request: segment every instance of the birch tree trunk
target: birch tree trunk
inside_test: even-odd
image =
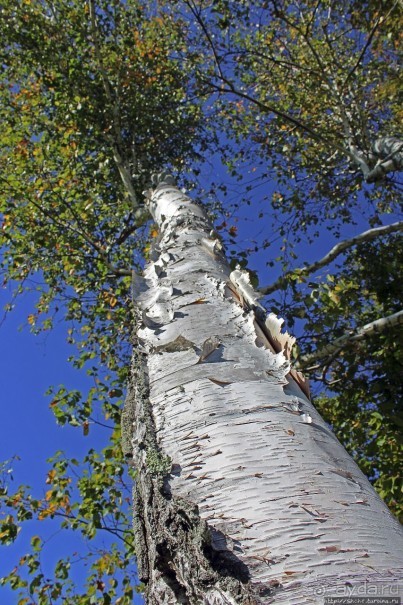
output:
[[[215,605],[240,604],[323,604],[325,596],[397,596],[403,568],[403,536],[400,526],[310,402],[301,377],[290,374],[288,355],[291,338],[280,335],[281,322],[271,314],[266,317],[243,271],[231,272],[202,209],[176,188],[168,177],[149,193],[148,205],[161,233],[142,278],[135,279],[133,289],[139,320],[134,345],[132,378],[123,419],[124,429],[131,431],[131,445],[138,474],[134,501],[139,577],[145,584],[148,605],[195,604]]]

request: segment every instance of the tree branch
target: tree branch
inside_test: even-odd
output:
[[[106,96],[111,107],[112,113],[112,125],[114,136],[110,137],[111,141],[112,151],[114,160],[119,172],[121,179],[126,191],[130,198],[134,208],[139,207],[139,202],[133,186],[130,171],[121,154],[120,150],[124,148],[121,134],[119,108],[115,100],[107,74],[105,69],[99,44],[96,17],[95,4],[94,0],[89,0],[89,6],[91,29],[94,47],[98,63],[98,68],[100,72]]]
[[[397,5],[397,2],[395,2],[391,9],[388,12],[386,16],[380,16],[377,20],[371,31],[363,48],[358,59],[353,67],[349,72],[344,81],[341,88],[343,89],[346,85],[349,80],[355,72],[361,63],[365,55],[365,54],[371,43],[376,31],[381,24],[384,23],[389,16]]]
[[[218,72],[215,77],[223,84],[216,84],[201,75],[199,76],[202,81],[207,84],[220,93],[230,93],[236,96],[244,99],[255,105],[264,112],[273,114],[296,127],[300,130],[307,133],[313,139],[339,150],[344,154],[349,153],[343,146],[338,146],[335,142],[331,142],[321,135],[317,133],[306,124],[302,123],[291,115],[284,112],[274,106],[263,102],[238,89],[232,81],[225,76],[221,66],[221,62],[216,50],[214,43],[200,14],[194,7],[192,3],[188,0],[186,3],[200,27],[213,53],[214,59]]]
[[[195,19],[201,28],[206,39],[212,51],[215,63],[217,67],[220,79],[225,79],[221,68],[221,62],[219,57],[215,46],[204,21],[201,16],[201,11],[196,10],[194,3],[189,0],[185,3],[189,8]]]
[[[383,179],[386,173],[396,170],[403,170],[403,140],[397,137],[387,136],[376,140],[373,146],[373,156],[379,158],[373,169],[366,174],[366,180],[369,184]]]
[[[53,223],[63,229],[65,229],[82,238],[91,247],[96,250],[106,267],[116,276],[132,276],[132,271],[128,269],[122,269],[115,266],[109,261],[107,252],[83,230],[73,227],[67,223],[57,219],[49,212],[38,203],[31,199],[31,203],[45,216]]]
[[[265,296],[285,287],[289,279],[297,273],[299,276],[304,277],[331,263],[336,258],[346,250],[352,247],[367,241],[371,241],[378,237],[392,233],[403,231],[403,220],[392,224],[371,229],[349,239],[336,244],[326,255],[319,260],[307,266],[292,270],[279,277],[273,284],[259,289],[259,292]]]
[[[248,94],[237,89],[231,81],[224,77],[221,81],[229,88],[225,88],[224,85],[215,84],[205,78],[201,77],[202,80],[220,93],[230,93],[236,96],[244,99],[255,105],[264,112],[273,114],[308,134],[313,139],[331,146],[344,154],[348,153],[345,148],[330,141],[310,128],[308,125],[303,123],[292,116],[278,109],[274,106],[258,100]]]
[[[300,370],[302,369],[306,370],[311,369],[307,366],[312,363],[330,356],[335,357],[341,350],[354,344],[355,343],[370,337],[377,333],[382,333],[389,329],[397,326],[403,324],[403,309],[389,316],[381,318],[363,326],[350,331],[335,340],[322,348],[312,353],[300,357],[297,362],[296,368]]]

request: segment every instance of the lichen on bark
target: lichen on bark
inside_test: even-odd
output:
[[[170,458],[162,452],[157,443],[156,430],[150,405],[147,378],[147,367],[144,356],[134,349],[131,379],[126,402],[125,423],[133,419],[130,442],[138,475],[133,494],[134,514],[134,529],[138,574],[139,578],[146,586],[145,594],[148,605],[168,605],[180,603],[194,605],[201,603],[208,605],[254,605],[259,602],[249,593],[247,584],[249,576],[246,566],[222,546],[222,536],[215,535],[200,516],[198,508],[193,502],[172,495],[169,483],[172,467]]]

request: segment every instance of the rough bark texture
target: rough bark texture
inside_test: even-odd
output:
[[[266,317],[242,271],[231,273],[202,210],[167,181],[150,193],[149,206],[161,232],[152,260],[133,288],[138,308],[139,326],[134,347],[133,370],[124,419],[126,446],[132,439],[134,460],[140,474],[135,489],[135,517],[139,574],[145,585],[148,605],[195,604],[215,605],[238,604],[294,604],[323,603],[323,596],[362,595],[363,585],[391,596],[403,569],[403,535],[400,527],[297,384],[301,377],[292,378],[287,354],[290,340],[279,335],[279,321],[271,314]]]
[[[372,156],[377,159],[375,166],[370,170],[366,176],[366,179],[368,183],[376,182],[382,180],[389,171],[401,171],[403,168],[403,141],[401,138],[389,136],[390,137],[382,137],[376,140],[372,152]]]

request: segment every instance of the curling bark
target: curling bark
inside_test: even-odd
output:
[[[139,575],[146,587],[146,598],[149,605],[199,604],[212,605],[320,604],[325,596],[363,595],[363,586],[392,597],[403,567],[403,540],[402,529],[312,405],[300,375],[290,373],[289,350],[293,339],[280,333],[281,322],[272,314],[266,315],[243,271],[231,272],[202,209],[174,186],[169,176],[149,193],[148,205],[161,234],[142,278],[134,279],[133,291],[139,320],[134,345],[132,378],[123,419],[127,454],[132,449],[138,478],[135,489],[135,522]]]

